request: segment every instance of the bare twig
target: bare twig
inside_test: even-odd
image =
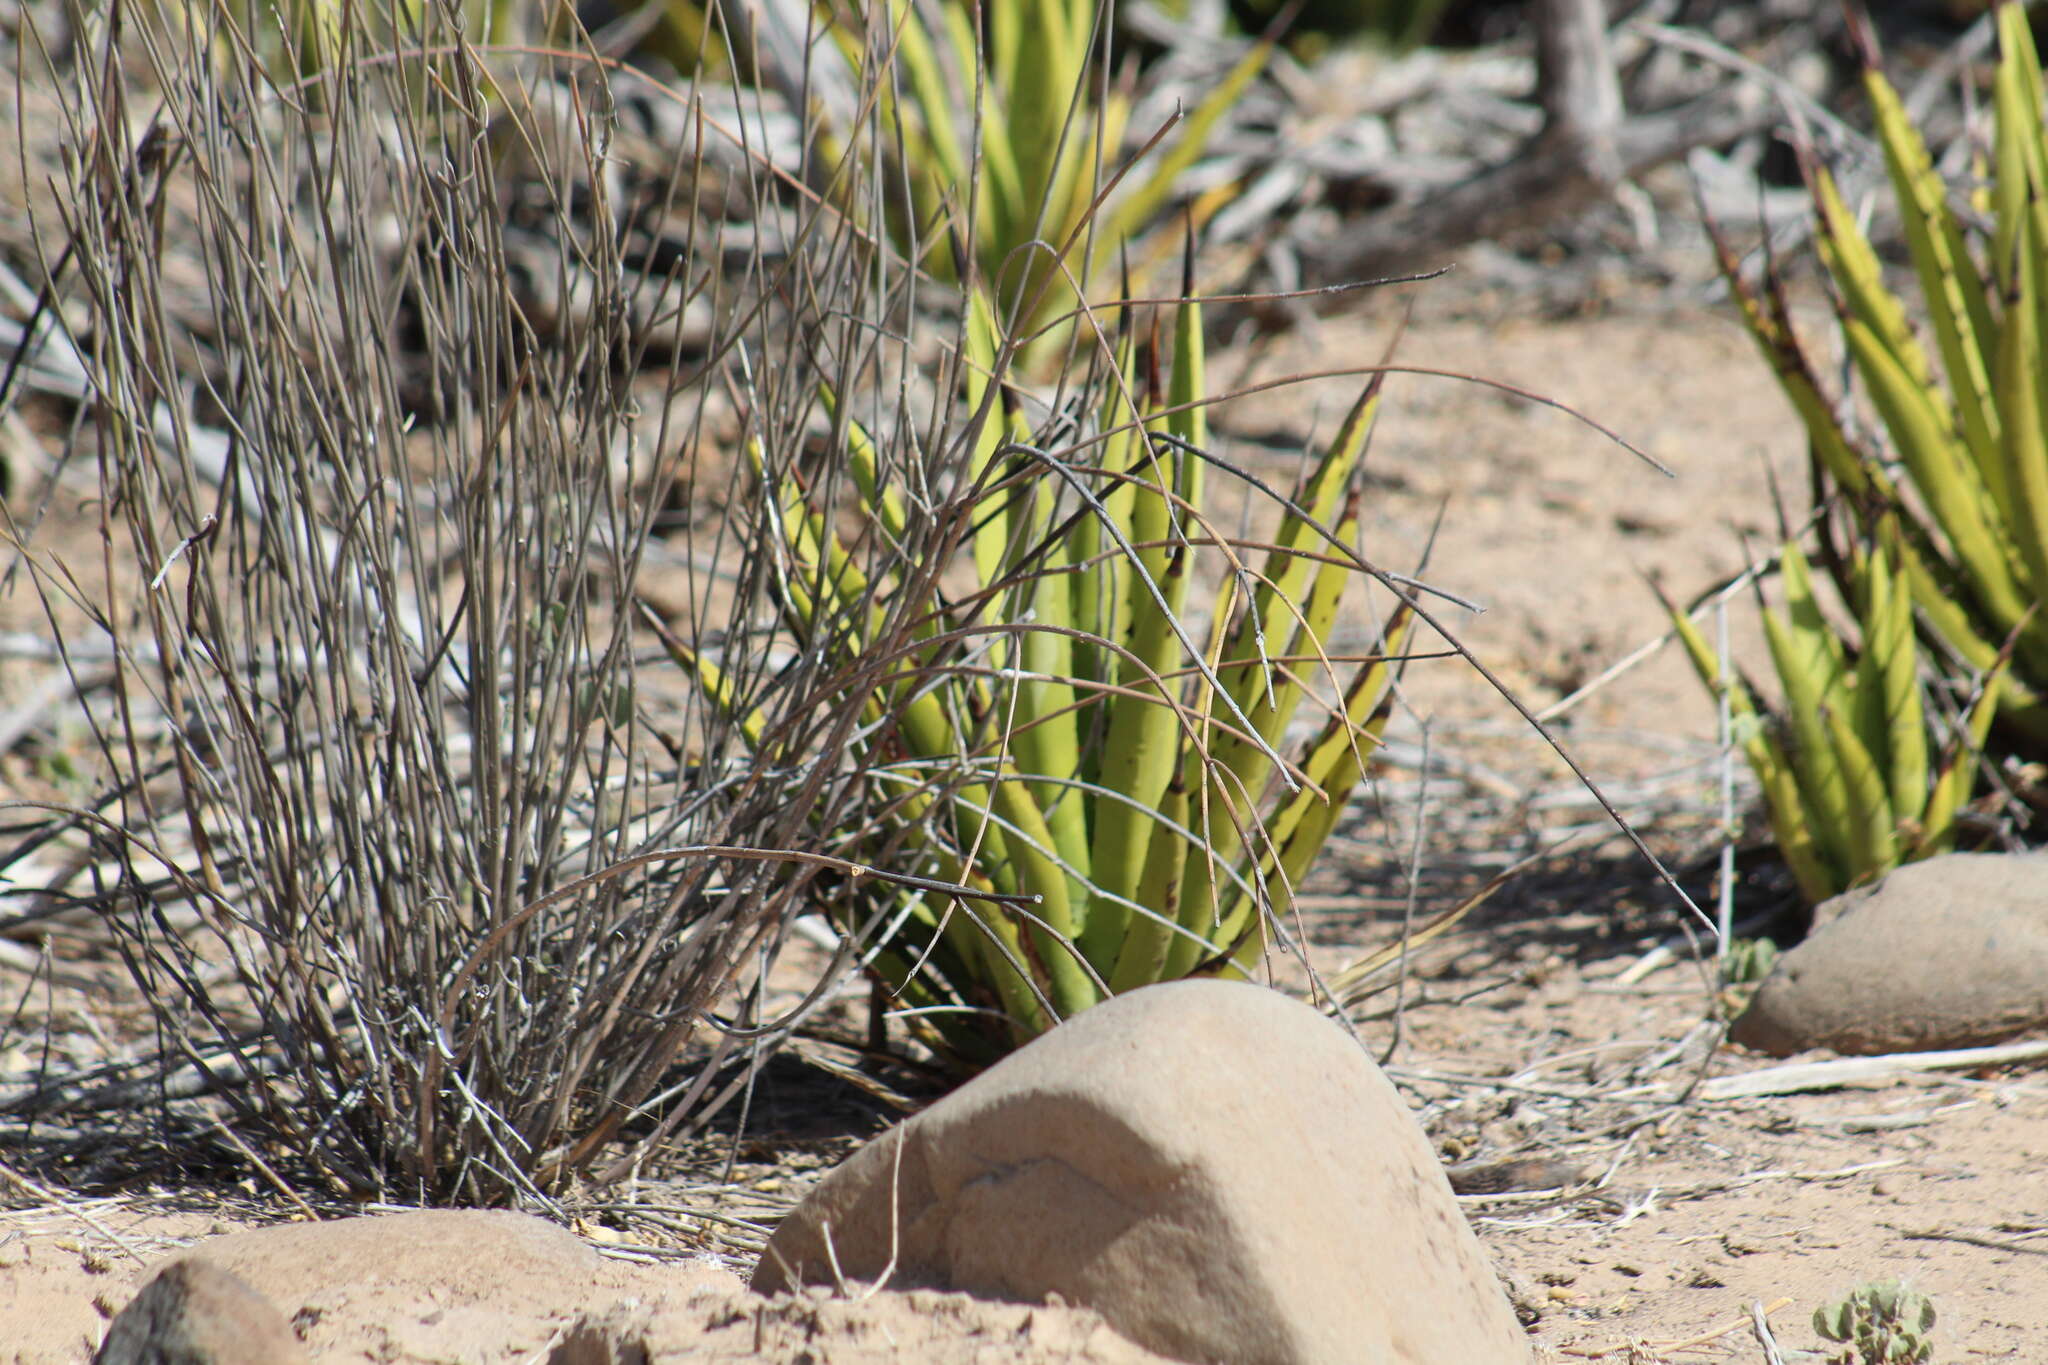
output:
[[[2009,1066],[2048,1058],[2048,1041],[2032,1041],[1964,1049],[1894,1054],[1785,1065],[1739,1075],[1720,1077],[1702,1083],[1696,1091],[1697,1099],[1713,1102],[1808,1092],[1859,1085],[1878,1084],[1925,1072]]]

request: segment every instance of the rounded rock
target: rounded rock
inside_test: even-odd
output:
[[[1030,1303],[1057,1297],[1096,1310],[1123,1336],[1175,1359],[1233,1365],[1497,1365],[1528,1360],[1527,1340],[1428,1143],[1402,1098],[1352,1037],[1312,1009],[1260,985],[1191,980],[1146,988],[1103,1003],[1060,1026],[865,1148],[829,1176],[776,1232],[753,1278],[757,1290],[878,1278]]]
[[[1854,1055],[1936,1050],[1996,1042],[2048,1022],[2048,855],[1950,854],[1902,866],[1877,883],[1834,898],[1816,909],[1816,927],[1806,940],[1783,954],[1730,1031],[1731,1040],[1779,1057],[1819,1047]]]

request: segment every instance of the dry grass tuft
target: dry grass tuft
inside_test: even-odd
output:
[[[0,857],[8,877],[96,908],[153,1008],[167,1065],[195,1065],[228,1100],[237,1131],[302,1157],[337,1193],[470,1202],[543,1195],[617,1146],[687,1128],[728,1098],[796,1019],[759,1018],[761,984],[808,884],[833,860],[783,858],[837,824],[850,789],[838,755],[865,699],[817,650],[792,656],[761,634],[772,570],[729,429],[743,427],[771,476],[792,466],[819,425],[818,382],[851,394],[908,369],[895,329],[911,281],[806,190],[791,121],[759,94],[706,85],[668,90],[575,54],[546,58],[476,50],[439,6],[399,40],[342,29],[326,64],[255,51],[216,9],[167,30],[157,12],[118,6],[59,35],[27,23],[20,46],[66,110],[51,202],[33,223],[47,283],[36,320],[80,377],[70,440],[10,506],[44,507],[64,481],[96,481],[101,563],[83,564],[38,541],[34,518],[7,524],[87,717],[103,783],[89,803],[50,806]],[[661,627],[717,658],[750,710],[770,719],[780,762],[760,762],[661,656],[639,585],[652,557],[668,572]],[[638,121],[666,130],[666,178],[631,180],[607,155]]]

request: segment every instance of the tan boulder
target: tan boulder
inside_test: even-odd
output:
[[[1819,1047],[1850,1055],[1935,1050],[1998,1041],[2048,1022],[2048,855],[1952,854],[1905,865],[1874,885],[1835,898],[1816,909],[1816,927],[1803,942],[1784,953],[1731,1029],[1731,1040],[1779,1056]]]
[[[94,1360],[96,1365],[304,1365],[306,1354],[278,1308],[227,1269],[203,1260],[181,1260],[164,1267],[114,1319]]]
[[[752,1280],[756,1289],[883,1279],[1023,1302],[1059,1298],[1095,1309],[1122,1335],[1173,1358],[1230,1365],[1501,1365],[1528,1360],[1526,1339],[1424,1136],[1401,1097],[1352,1038],[1311,1008],[1257,985],[1198,980],[1151,987],[1107,1002],[1065,1024],[863,1149],[826,1179],[777,1231]]]
[[[178,1256],[156,1279],[185,1266],[205,1265],[233,1276],[294,1320],[310,1355],[319,1361],[439,1362],[452,1360],[543,1359],[562,1331],[587,1309],[628,1296],[687,1291],[703,1281],[738,1294],[740,1282],[724,1270],[630,1265],[606,1258],[570,1232],[543,1219],[510,1211],[432,1210],[258,1228],[213,1238]]]

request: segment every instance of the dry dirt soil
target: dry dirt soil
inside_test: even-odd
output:
[[[1891,1078],[1851,1088],[1750,1099],[1710,1099],[1694,1082],[1782,1065],[1715,1044],[1716,990],[1682,931],[1687,913],[1545,744],[1466,666],[1445,660],[1412,670],[1392,768],[1339,837],[1302,906],[1310,961],[1331,970],[1390,940],[1410,902],[1426,919],[1510,864],[1578,832],[1579,842],[1534,867],[1448,935],[1417,951],[1404,987],[1362,1001],[1355,1013],[1449,1161],[1523,1161],[1464,1202],[1548,1360],[1766,1362],[1751,1308],[1760,1304],[1785,1360],[1820,1347],[1808,1320],[1815,1307],[1871,1279],[1904,1275],[1938,1306],[1937,1360],[2048,1362],[2048,1078],[2022,1069]],[[1674,650],[1660,650],[1568,707],[1559,704],[1664,628],[1648,579],[1683,598],[1738,569],[1772,531],[1771,474],[1795,502],[1804,495],[1803,441],[1744,338],[1725,314],[1646,298],[1578,317],[1527,317],[1469,292],[1457,308],[1422,307],[1399,349],[1404,364],[1482,374],[1571,404],[1672,468],[1669,479],[1570,416],[1500,391],[1440,378],[1397,376],[1370,459],[1375,481],[1369,549],[1391,568],[1415,563],[1442,508],[1426,578],[1487,610],[1446,609],[1446,623],[1558,735],[1696,897],[1709,898],[1720,826],[1714,711]],[[148,1258],[222,1228],[306,1216],[265,1184],[71,1190],[23,1175],[19,1137],[0,1136],[0,1360],[78,1360]],[[733,1167],[724,1140],[677,1152],[675,1167],[581,1207],[576,1230],[622,1256],[712,1255],[743,1275],[761,1227],[892,1111],[878,1084],[844,1085],[787,1059],[769,1073]],[[1247,400],[1218,421],[1240,458],[1284,474],[1302,440],[1331,429],[1349,400],[1350,381]],[[1366,365],[1379,359],[1403,306],[1390,291],[1290,335],[1258,356],[1247,378]],[[1005,1341],[1012,1354],[980,1356],[930,1339],[924,1359],[1099,1359],[1094,1328],[1052,1315],[1020,1336],[1015,1310],[952,1303],[962,1340]],[[936,1316],[930,1301],[888,1296],[764,1343],[787,1358],[862,1359],[854,1344]],[[1739,865],[1738,914],[1781,904],[1783,883],[1747,852]],[[498,1285],[505,1320],[555,1310],[543,1284]],[[530,1335],[455,1353],[461,1359],[535,1359]],[[1730,613],[1733,648],[1757,660],[1747,610]],[[0,1073],[32,1064],[33,1039],[17,1040]],[[11,1001],[26,978],[8,966],[0,984]],[[81,982],[110,965],[78,963]]]

